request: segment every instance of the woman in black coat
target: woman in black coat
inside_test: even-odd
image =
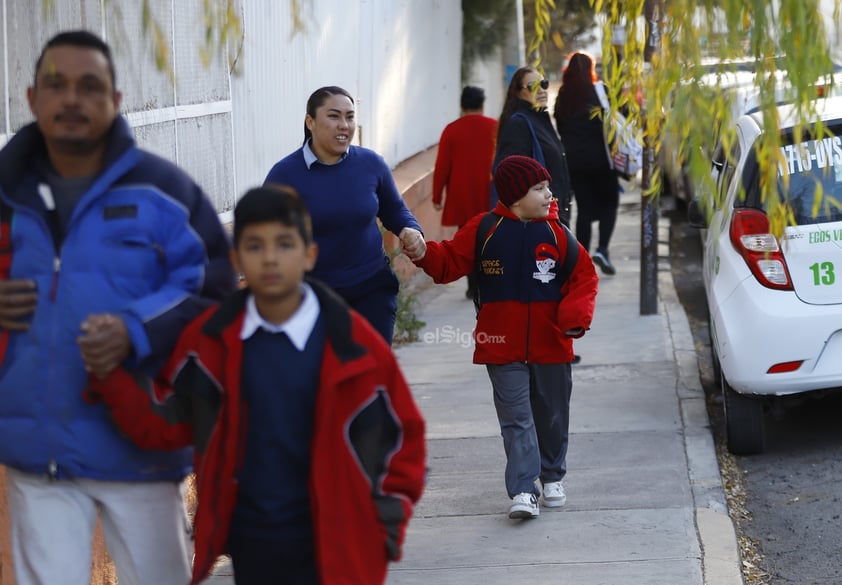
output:
[[[571,181],[577,204],[576,237],[586,250],[590,250],[592,222],[597,221],[599,227],[598,244],[592,258],[605,274],[614,274],[616,270],[610,260],[608,247],[616,222],[619,203],[619,185],[617,177],[611,168],[606,147],[603,128],[603,112],[594,85],[599,83],[592,58],[585,53],[577,52],[571,55],[562,75],[562,84],[555,103],[554,116],[561,139],[568,153]]]
[[[547,109],[549,82],[537,71],[528,67],[522,67],[515,72],[509,85],[505,102],[499,119],[495,165],[506,157],[514,154],[532,157],[542,163],[551,175],[550,190],[558,200],[560,219],[569,226],[570,181],[564,147],[553,125]]]

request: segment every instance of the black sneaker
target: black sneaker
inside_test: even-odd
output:
[[[617,272],[615,268],[606,255],[601,252],[597,251],[592,257],[594,263],[599,266],[603,273],[609,275],[613,275]]]

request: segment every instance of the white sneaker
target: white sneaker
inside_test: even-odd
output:
[[[512,500],[512,505],[509,514],[509,518],[516,519],[528,519],[538,517],[539,511],[538,502],[536,496],[530,493],[519,493]]]
[[[544,507],[553,508],[563,506],[566,502],[566,495],[561,481],[556,482],[550,482],[543,484],[542,497]]]

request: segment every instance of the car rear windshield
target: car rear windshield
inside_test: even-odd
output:
[[[832,135],[818,140],[810,138],[796,143],[791,134],[782,136],[781,156],[783,161],[778,167],[778,192],[781,201],[787,203],[792,212],[795,223],[799,225],[842,221],[842,125],[828,127]],[[757,170],[756,152],[751,151],[743,173],[743,184],[746,190],[745,206],[765,209],[766,205],[760,201],[759,174]]]

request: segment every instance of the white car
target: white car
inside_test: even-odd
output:
[[[772,234],[764,205],[760,200],[758,164],[753,145],[763,131],[761,116],[757,113],[742,116],[736,123],[737,137],[730,156],[714,161],[717,192],[706,194],[713,207],[708,219],[703,213],[698,196],[689,203],[688,214],[692,225],[707,228],[703,248],[703,275],[710,317],[711,344],[715,367],[720,373],[726,422],[727,446],[735,454],[756,454],[764,449],[764,408],[773,397],[842,387],[842,96],[817,100],[818,115],[832,135],[816,141],[810,133],[795,144],[791,130],[792,108],[779,105],[782,162],[778,167],[778,193],[793,215],[779,238]]]

